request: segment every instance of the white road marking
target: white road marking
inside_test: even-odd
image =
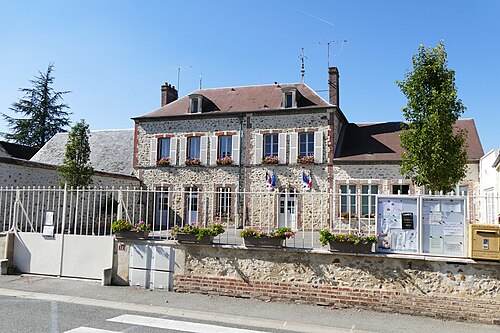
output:
[[[101,329],[97,329],[88,327],[80,327],[64,332],[67,333],[120,333],[116,331],[105,330]]]
[[[165,319],[159,318],[124,314],[107,320],[109,321],[130,324],[150,327],[168,329],[176,330],[184,332],[199,333],[264,333],[266,332],[243,329],[219,326],[207,324],[197,323],[182,321]]]

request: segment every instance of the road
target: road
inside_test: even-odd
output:
[[[372,332],[395,333],[401,332],[410,333],[424,332],[457,333],[467,332],[500,333],[500,326],[445,321],[423,317],[347,309],[336,309],[300,304],[288,304],[224,297],[143,290],[130,287],[104,287],[95,282],[34,276],[0,276],[0,332],[68,332],[77,333],[134,332],[253,333],[263,332],[360,333]]]

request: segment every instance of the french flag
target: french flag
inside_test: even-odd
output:
[[[266,170],[266,190],[272,190],[273,186],[272,185],[272,179],[268,172]]]
[[[303,170],[302,175],[303,189],[306,191],[308,191],[312,189],[312,181],[311,177],[307,177],[304,171]]]

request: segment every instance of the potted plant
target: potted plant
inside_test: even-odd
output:
[[[198,227],[195,222],[184,226],[175,226],[172,230],[172,237],[180,243],[203,244],[212,244],[214,237],[225,232],[224,227],[220,224],[214,224],[210,227]]]
[[[219,165],[231,165],[233,162],[232,158],[230,156],[226,156],[226,157],[219,158],[216,160],[216,164]]]
[[[278,156],[265,156],[262,160],[262,164],[277,164],[279,163],[279,159]]]
[[[120,219],[113,222],[111,226],[112,230],[115,235],[116,239],[140,239],[147,238],[149,233],[151,229],[150,225],[145,223],[141,221],[134,225],[131,223],[122,219]]]
[[[308,156],[303,156],[297,157],[297,163],[302,164],[314,164],[314,155],[310,155]]]
[[[197,166],[201,165],[201,160],[198,158],[189,158],[185,160],[185,165],[188,166]]]
[[[347,212],[342,212],[341,214],[341,218],[344,220],[348,220],[349,218],[354,219],[357,217],[356,213],[352,212],[351,213]]]
[[[331,232],[327,229],[320,230],[320,241],[323,246],[330,244],[330,251],[334,252],[353,253],[372,253],[372,245],[377,242],[377,237],[374,235],[367,236],[363,234],[354,233],[344,234],[335,234]]]
[[[273,230],[269,230],[262,228],[246,228],[240,233],[240,237],[244,239],[244,246],[249,247],[270,247],[279,248],[283,247],[284,240],[295,236],[295,232],[293,232],[291,228],[280,228]]]
[[[158,165],[156,166],[170,166],[171,162],[170,163],[170,158],[168,157],[166,158],[162,158],[158,160],[156,164]]]

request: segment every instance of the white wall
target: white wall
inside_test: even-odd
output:
[[[494,149],[484,155],[480,160],[480,195],[485,197],[480,199],[481,213],[481,218],[480,222],[489,224],[498,223],[498,217],[500,214],[500,171],[496,168],[492,167],[500,153],[500,149]]]

